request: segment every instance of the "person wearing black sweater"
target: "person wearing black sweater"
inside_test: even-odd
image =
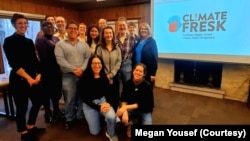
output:
[[[126,82],[123,87],[121,95],[121,105],[117,112],[117,116],[121,117],[123,122],[128,125],[127,132],[127,136],[130,137],[131,135],[131,124],[135,124],[134,120],[135,121],[137,121],[137,124],[147,125],[151,125],[152,123],[152,114],[154,106],[154,100],[152,87],[150,83],[146,80],[144,78],[146,75],[146,65],[139,63],[140,64],[136,64],[133,70],[133,78],[127,81]]]
[[[84,74],[80,79],[78,82],[78,86],[79,94],[83,102],[83,108],[84,114],[88,124],[90,132],[93,135],[97,135],[101,132],[100,117],[101,115],[104,116],[105,120],[107,124],[107,130],[106,135],[109,139],[113,141],[117,141],[118,140],[117,136],[115,132],[116,119],[116,115],[114,110],[110,103],[109,99],[106,97],[110,94],[109,85],[109,81],[105,73],[104,68],[104,63],[100,56],[96,55],[93,55],[89,60],[87,68]]]
[[[13,96],[16,107],[16,117],[17,131],[21,133],[21,139],[24,141],[37,141],[37,134],[45,131],[45,128],[37,128],[35,125],[38,113],[43,101],[43,97],[41,91],[41,84],[40,86],[41,75],[39,66],[39,62],[35,52],[35,47],[33,42],[31,39],[24,37],[27,30],[28,24],[28,20],[24,15],[15,13],[11,19],[12,24],[16,30],[14,34],[6,38],[5,39],[3,47],[5,53],[9,64],[11,68],[9,79],[9,93]],[[32,104],[31,108],[29,112],[28,120],[26,123],[26,113],[28,109],[29,99]]]

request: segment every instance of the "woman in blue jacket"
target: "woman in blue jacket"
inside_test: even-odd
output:
[[[144,22],[139,25],[139,33],[140,39],[135,48],[134,52],[133,61],[135,64],[142,63],[146,65],[147,67],[147,72],[145,78],[145,79],[151,83],[153,89],[153,87],[155,82],[155,78],[158,66],[158,51],[157,47],[156,42],[152,37],[152,34],[151,29],[148,23]]]

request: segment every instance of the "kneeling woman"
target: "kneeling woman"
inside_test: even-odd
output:
[[[107,130],[106,135],[110,140],[114,141],[118,140],[117,136],[115,132],[116,118],[116,114],[113,108],[110,104],[109,102],[106,98],[109,93],[108,86],[109,88],[109,81],[105,73],[103,60],[97,55],[93,55],[89,60],[87,68],[78,83],[78,88],[81,99],[82,97],[83,105],[83,111],[89,127],[90,132],[92,135],[96,135],[100,133],[101,129],[100,122],[100,117],[101,115],[105,117],[105,120],[107,124]]]
[[[133,72],[133,78],[129,80],[124,84],[123,89],[121,95],[121,107],[118,109],[117,114],[120,117],[122,117],[122,122],[123,122],[128,125],[127,132],[127,136],[130,137],[131,135],[131,125],[132,123],[133,125],[136,120],[137,124],[147,125],[151,125],[152,123],[152,114],[154,106],[154,100],[152,87],[150,83],[144,79],[144,78],[146,74],[146,67],[144,64],[140,63],[134,67]]]

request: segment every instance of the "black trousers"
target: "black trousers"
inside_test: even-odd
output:
[[[27,124],[32,125],[34,125],[36,122],[37,116],[41,106],[44,100],[42,93],[40,84],[30,87],[26,81],[27,80],[23,80],[23,82],[22,82],[17,85],[13,86],[11,82],[10,81],[10,85],[9,92],[13,95],[15,106],[16,104],[16,119],[17,131],[20,132],[27,130],[26,126]],[[30,101],[32,105],[31,105],[28,117],[28,121],[26,121],[26,115],[29,108],[29,103]]]
[[[113,77],[113,84],[109,85],[110,86],[109,89],[110,93],[108,94],[107,99],[110,103],[112,107],[113,107],[115,112],[116,112],[117,109],[119,105],[120,101],[120,95],[119,91],[120,93],[119,88],[120,86],[119,75],[117,75]]]
[[[43,77],[45,79],[42,79],[42,87],[44,95],[44,104],[45,112],[50,112],[47,114],[52,114],[50,108],[51,108],[50,104],[52,101],[53,110],[53,114],[57,114],[60,110],[59,109],[59,104],[58,102],[62,95],[62,76],[58,74],[54,74],[53,76],[51,75],[45,76],[44,74]]]

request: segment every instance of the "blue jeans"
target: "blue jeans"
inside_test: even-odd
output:
[[[115,132],[116,118],[116,113],[115,113],[113,108],[111,107],[109,111],[105,113],[103,113],[92,108],[85,103],[83,103],[83,110],[86,120],[87,120],[90,132],[92,135],[96,135],[100,133],[101,129],[100,122],[100,116],[103,115],[107,124],[107,130],[108,134],[112,136],[116,134]],[[98,105],[102,104],[102,103],[106,102],[106,101],[105,97],[104,97],[95,100],[92,102]]]
[[[137,119],[139,123],[139,124],[146,125],[152,125],[152,113],[151,112],[147,113],[141,113],[133,111],[128,111],[130,121],[132,119]]]
[[[75,118],[75,114],[76,115],[78,119],[83,118],[82,106],[82,102],[80,98],[77,94],[77,85],[78,77],[73,74],[67,73],[69,74],[63,74],[62,79],[62,87],[65,100],[65,115],[66,121],[71,121]],[[76,114],[75,111],[76,107],[77,109]]]
[[[120,73],[120,77],[122,81],[123,84],[128,80],[132,78],[132,63],[131,59],[125,59],[127,60],[123,60],[121,64]]]

